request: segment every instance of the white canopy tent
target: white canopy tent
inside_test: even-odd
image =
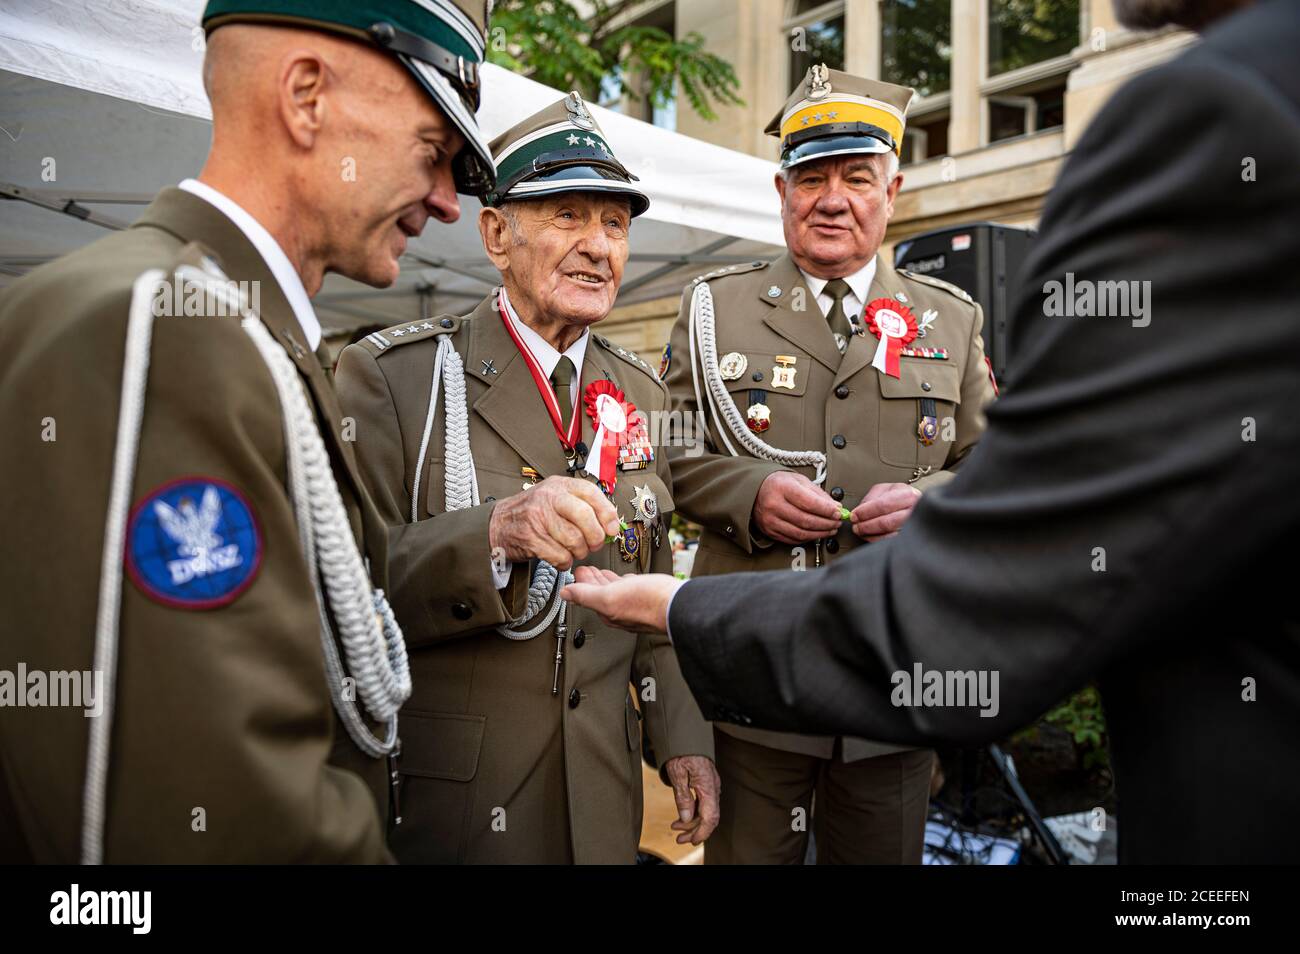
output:
[[[201,82],[203,0],[44,0],[0,7],[0,196],[17,201],[0,202],[0,286],[39,264],[133,221],[157,190],[198,172],[210,140],[210,109]],[[619,305],[676,294],[693,275],[720,264],[774,257],[782,240],[773,163],[718,147],[593,106],[599,124],[652,200],[649,211],[635,221],[631,236],[632,256],[625,273]],[[409,245],[398,284],[382,291],[330,275],[315,303],[324,325],[336,329],[406,320],[422,313],[465,312],[487,293],[497,277],[481,251],[476,225],[477,200],[462,197],[462,219],[452,227],[432,223]],[[479,119],[489,139],[561,96],[560,92],[488,64]]]

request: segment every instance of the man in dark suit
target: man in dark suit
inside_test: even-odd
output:
[[[1106,703],[1117,781],[1123,862],[1252,862],[1294,860],[1300,853],[1300,834],[1289,822],[1300,788],[1300,613],[1290,599],[1300,518],[1300,286],[1297,282],[1300,117],[1300,4],[1275,0],[1244,9],[1227,2],[1199,46],[1126,86],[1098,116],[1078,146],[1048,203],[1015,316],[1012,374],[982,443],[950,486],[921,500],[899,537],[871,545],[822,572],[721,576],[679,584],[665,580],[615,584],[589,573],[567,594],[631,628],[669,625],[681,664],[706,717],[790,731],[854,733],[906,743],[985,743],[1023,725],[1082,682],[1096,679]],[[1202,27],[1215,13],[1209,0],[1159,0],[1185,24]],[[1131,306],[1121,316],[1055,317],[1091,310],[1124,288]],[[1156,1],[1127,0],[1119,10],[1157,26]],[[985,699],[953,698],[960,674],[989,691]],[[1076,307],[1062,309],[1067,288]]]

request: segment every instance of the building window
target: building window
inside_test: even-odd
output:
[[[1080,42],[1080,0],[988,0],[988,76],[993,76],[1069,54]]]
[[[952,53],[951,34],[951,0],[881,0],[881,78],[885,81],[914,88],[919,96],[924,97],[947,91],[950,87],[950,70]]]
[[[785,26],[791,52],[789,63],[790,74],[788,85],[792,88],[802,80],[811,66],[822,63],[832,69],[843,70],[845,63],[845,17],[843,0],[828,3],[815,0],[800,0],[790,5],[791,12]]]
[[[1064,119],[1064,101],[1066,86],[1063,78],[1059,77],[1039,89],[1027,91],[1015,90],[988,96],[989,120],[989,141],[994,142],[1063,126]]]
[[[665,129],[675,130],[677,117],[676,91],[661,103],[651,93],[644,73],[636,70],[628,71],[617,65],[601,82],[598,99],[599,105]],[[676,36],[675,3],[664,3],[629,22],[631,27],[652,27],[660,29],[670,37]],[[631,94],[624,94],[624,83],[631,89]]]
[[[909,117],[901,150],[900,165],[907,165],[946,155],[948,151],[948,136],[949,114],[947,109],[918,116]]]

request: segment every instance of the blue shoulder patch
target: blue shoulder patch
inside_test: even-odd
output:
[[[177,479],[152,490],[134,505],[127,533],[126,564],[129,575],[144,594],[163,605],[185,609],[210,609],[230,604],[254,581],[262,559],[262,534],[248,500],[232,485],[213,478],[195,476]]]

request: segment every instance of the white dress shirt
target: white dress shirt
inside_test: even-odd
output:
[[[230,198],[208,185],[192,178],[180,182],[179,188],[208,202],[229,218],[251,243],[265,262],[279,285],[302,329],[309,348],[314,352],[319,347],[322,336],[322,330],[300,276],[277,241],[255,218]]]
[[[844,277],[850,288],[850,292],[841,300],[845,316],[860,316],[867,302],[867,296],[876,271],[876,260],[874,256],[863,268],[852,274]],[[809,288],[813,292],[823,316],[828,314],[833,304],[831,296],[824,291],[829,279],[815,277],[800,269],[802,275]]]
[[[500,297],[512,326],[529,348],[549,380],[562,355],[535,331],[526,325],[518,316],[510,302],[505,287],[500,287]],[[573,414],[577,413],[577,397],[580,386],[580,379],[590,331],[584,329],[583,333],[563,354],[573,362],[575,372],[570,385],[570,400],[573,406]]]

